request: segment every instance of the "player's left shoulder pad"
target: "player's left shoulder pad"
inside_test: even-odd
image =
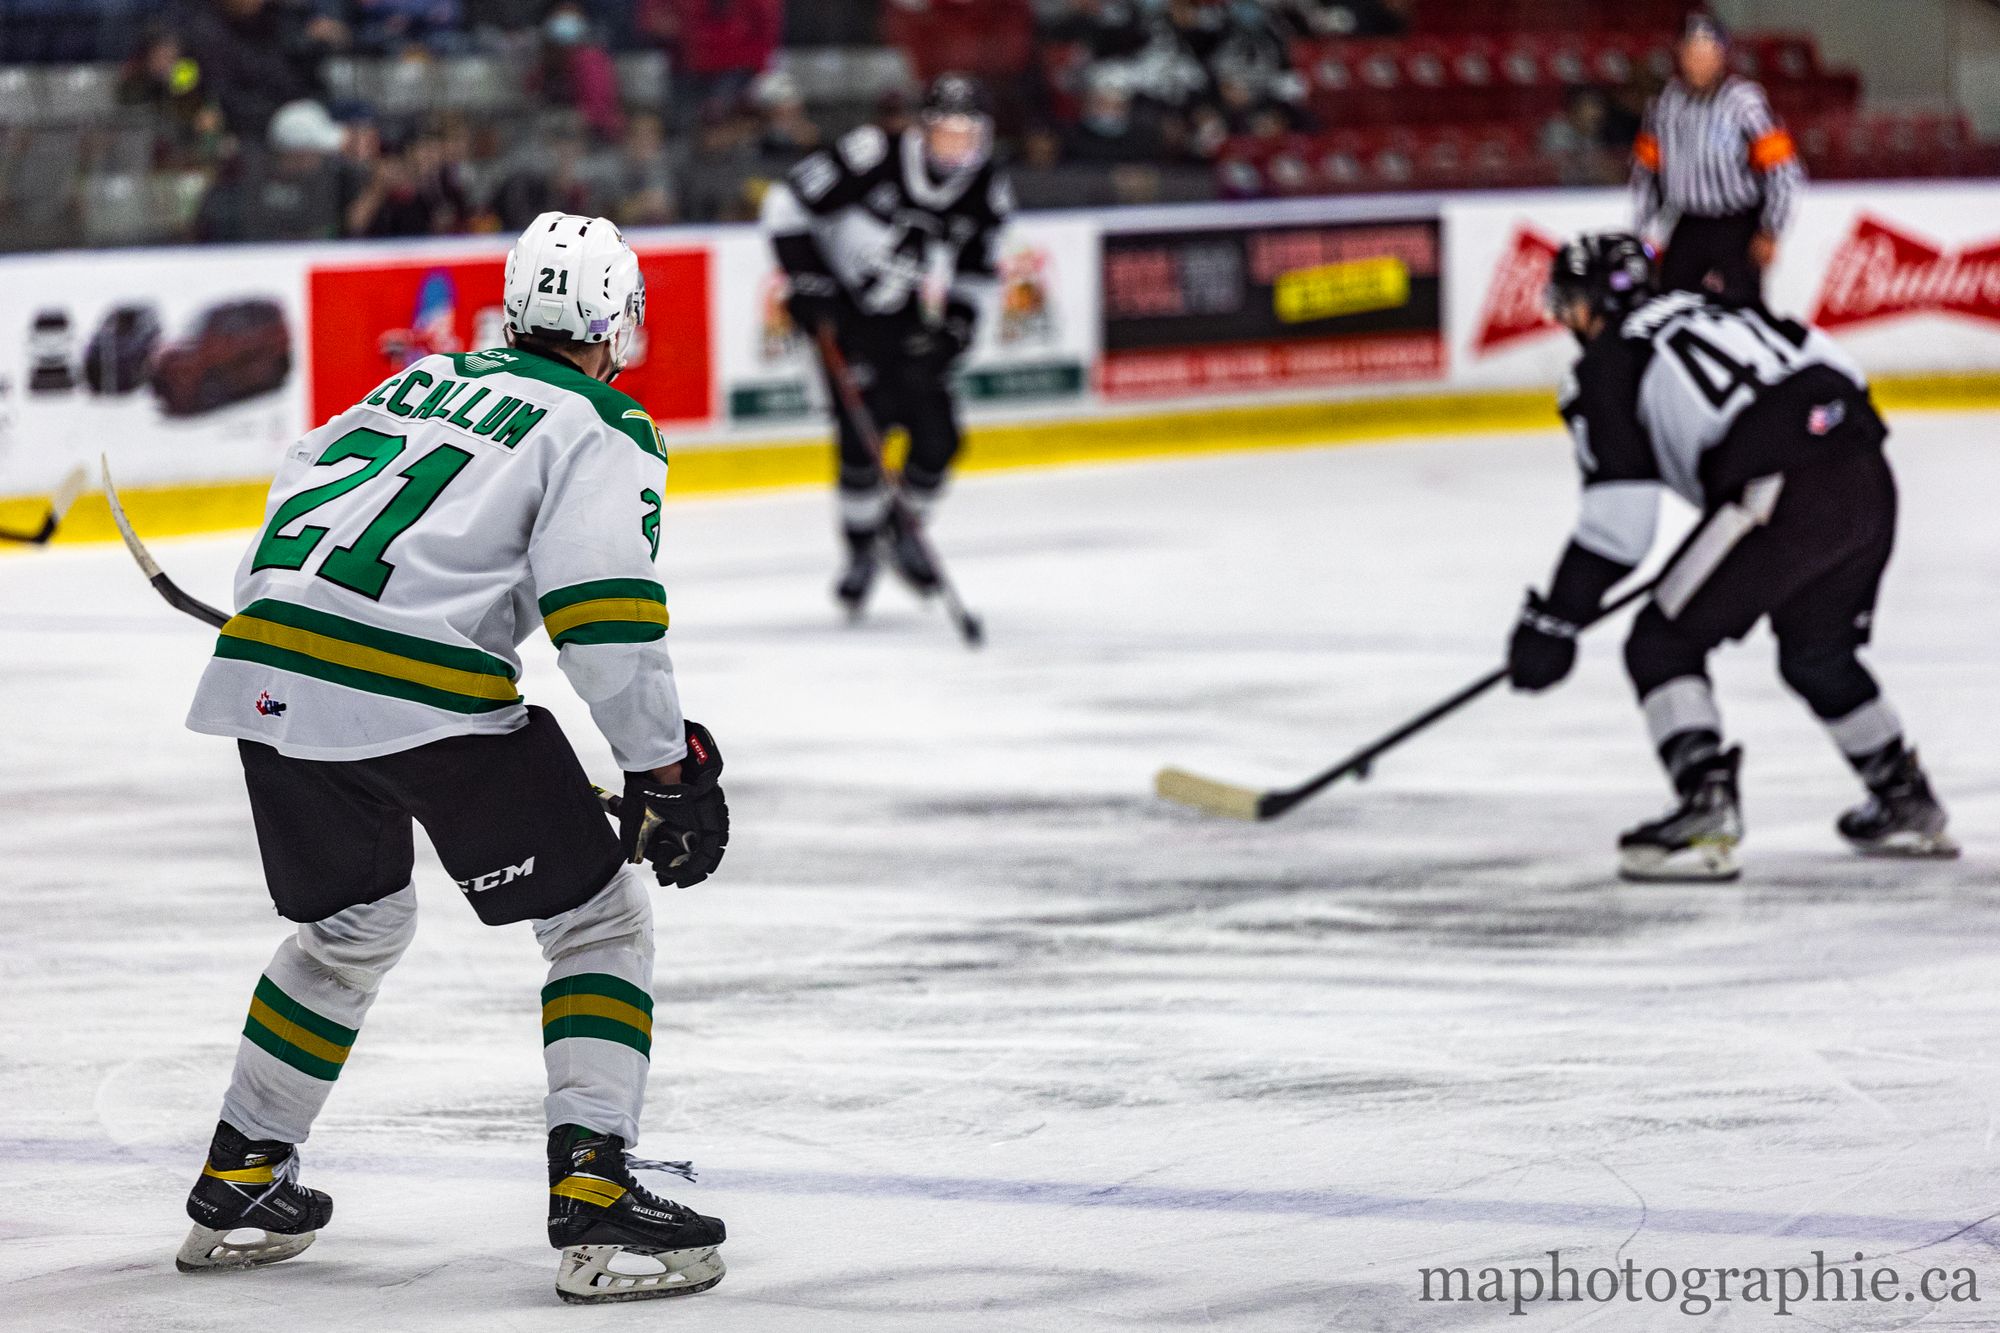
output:
[[[667,452],[663,437],[650,413],[634,398],[609,384],[581,378],[574,387],[576,396],[585,400],[600,424],[605,427],[612,439],[626,442],[663,463],[667,462]]]

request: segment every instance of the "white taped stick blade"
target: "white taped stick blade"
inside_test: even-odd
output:
[[[296,1256],[310,1246],[316,1238],[316,1231],[289,1235],[266,1232],[254,1227],[240,1228],[234,1231],[212,1229],[195,1225],[176,1256],[176,1267],[183,1273],[237,1270],[270,1265]]]
[[[54,519],[60,522],[89,485],[90,476],[88,468],[80,463],[68,473],[52,495],[51,508]]]
[[[1259,791],[1203,777],[1175,767],[1161,769],[1155,779],[1155,793],[1163,799],[1220,816],[1255,822],[1260,818],[1259,807],[1262,795]]]
[[[615,1245],[570,1246],[561,1251],[556,1287],[560,1299],[570,1303],[607,1303],[690,1295],[709,1289],[721,1281],[727,1270],[715,1247],[646,1253]]]

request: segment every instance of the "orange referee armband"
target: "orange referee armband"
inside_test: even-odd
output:
[[[1750,146],[1749,154],[1751,165],[1760,172],[1768,172],[1796,158],[1796,145],[1790,133],[1782,128],[1777,128],[1756,139]]]
[[[1643,132],[1637,136],[1634,145],[1634,156],[1638,163],[1649,171],[1658,172],[1661,165],[1661,154],[1658,140],[1653,134]]]

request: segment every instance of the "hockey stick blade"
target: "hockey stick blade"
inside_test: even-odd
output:
[[[1509,669],[1502,665],[1296,787],[1261,792],[1208,779],[1172,766],[1160,771],[1155,780],[1155,794],[1165,799],[1219,816],[1255,821],[1274,820],[1343,778],[1367,779],[1377,759],[1453,714],[1507,680]],[[1587,629],[1650,594],[1655,583],[1648,581],[1605,605],[1578,628]]]
[[[80,463],[66,475],[51,495],[49,511],[36,531],[32,534],[0,531],[0,539],[30,545],[45,545],[53,539],[66,514],[89,485],[89,470]]]
[[[186,593],[164,573],[136,534],[125,511],[109,470],[108,459],[101,456],[100,463],[107,505],[129,551],[153,587],[170,606],[217,629],[225,625],[230,616]]]
[[[1155,792],[1161,798],[1214,815],[1252,822],[1265,818],[1263,804],[1266,793],[1204,777],[1176,767],[1159,770],[1155,779]]]

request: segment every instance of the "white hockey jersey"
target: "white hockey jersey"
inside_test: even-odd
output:
[[[525,722],[516,645],[543,626],[559,650],[559,662],[626,771],[671,765],[685,755],[682,717],[666,645],[667,607],[654,567],[666,473],[665,448],[649,415],[633,399],[562,362],[512,350],[429,356],[390,378],[363,401],[302,438],[288,454],[271,487],[263,530],[244,557],[234,582],[239,611],[223,628],[187,719],[195,731],[260,741],[298,759],[354,760],[403,751],[450,735],[509,732]]]

